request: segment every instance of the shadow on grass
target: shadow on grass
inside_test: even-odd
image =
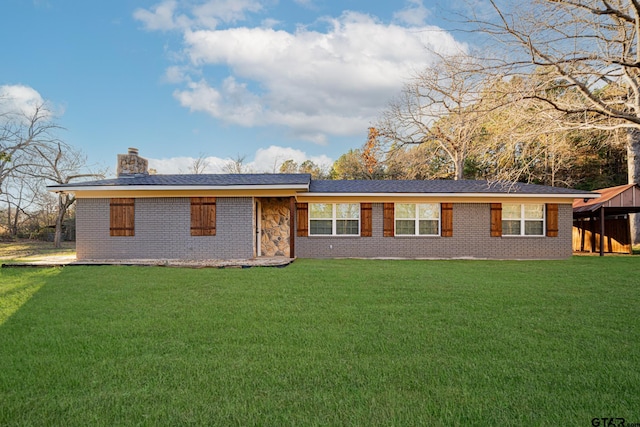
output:
[[[0,270],[0,327],[37,293],[50,278],[60,273],[60,268],[50,268],[28,271],[8,271],[5,269]]]

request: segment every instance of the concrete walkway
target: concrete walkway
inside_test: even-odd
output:
[[[35,256],[22,258],[9,263],[3,263],[2,268],[52,267],[71,266],[97,266],[112,265],[145,266],[181,267],[194,268],[239,268],[262,267],[283,267],[288,265],[294,261],[294,258],[280,257],[270,257],[247,259],[217,260],[218,259],[202,260],[155,259],[118,260],[114,259],[102,259],[76,260],[76,255],[55,255],[53,256]]]

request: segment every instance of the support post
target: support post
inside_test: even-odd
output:
[[[629,241],[629,255],[633,255],[633,238],[631,230],[631,215],[627,213],[626,217],[626,221]],[[634,194],[636,193],[631,193]]]
[[[603,205],[600,209],[600,256],[604,256],[604,252],[605,232],[605,209]]]
[[[591,241],[590,249],[590,253],[594,253],[595,252],[597,228],[597,216],[593,215],[590,219]]]
[[[290,196],[290,204],[289,208],[290,212],[290,233],[289,238],[290,258],[295,258],[295,233],[296,235],[295,219],[296,215],[295,208],[296,205],[294,196]]]

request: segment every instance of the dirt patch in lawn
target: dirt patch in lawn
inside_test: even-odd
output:
[[[63,256],[67,257],[72,256],[75,260],[75,242],[62,242],[62,248],[55,248],[53,242],[48,242],[24,239],[16,239],[8,241],[0,241],[0,260],[14,260],[35,257],[54,257]]]
[[[285,257],[270,257],[250,259],[243,259],[221,260],[217,259],[195,260],[160,259],[144,259],[128,260],[106,259],[90,259],[76,260],[75,242],[64,242],[61,249],[54,248],[53,243],[28,240],[16,240],[9,242],[0,242],[0,262],[3,268],[17,267],[46,267],[84,265],[127,265],[205,268],[209,267],[218,268],[278,267],[282,267],[291,263],[293,259]]]

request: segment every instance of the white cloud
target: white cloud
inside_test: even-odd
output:
[[[273,28],[281,24],[281,21],[272,18],[269,18],[262,20],[261,25],[264,28]]]
[[[294,0],[295,3],[302,6],[306,7],[310,7],[313,6],[313,0]]]
[[[179,22],[187,24],[184,15],[177,17],[174,16],[176,9],[178,5],[176,0],[166,0],[155,5],[149,10],[139,8],[135,10],[133,14],[134,18],[142,22],[147,30],[171,30],[179,27]]]
[[[176,91],[175,95],[182,105],[194,111],[203,111],[224,122],[248,126],[278,125],[288,127],[294,135],[316,142],[325,141],[324,135],[354,135],[362,132],[413,72],[434,61],[436,57],[428,51],[451,52],[467,49],[454,40],[452,36],[436,27],[423,27],[411,30],[397,25],[384,25],[367,15],[350,12],[329,21],[331,28],[327,33],[300,29],[294,33],[266,28],[235,28],[217,31],[208,30],[186,31],[184,36],[186,52],[193,67],[226,66],[231,68],[233,74],[214,87],[205,79]]]
[[[258,0],[242,0],[237,3],[233,0],[206,1],[198,7],[190,7],[189,24],[183,30],[183,50],[180,55],[188,60],[167,69],[166,79],[180,85],[174,92],[174,96],[185,108],[206,113],[225,123],[248,127],[263,126],[284,127],[292,137],[320,144],[325,144],[329,135],[349,136],[362,134],[375,119],[410,76],[437,60],[437,54],[466,51],[467,47],[441,28],[422,24],[428,13],[421,0],[408,0],[408,7],[396,13],[394,23],[384,23],[372,16],[355,12],[345,12],[339,17],[322,19],[315,25],[324,24],[326,29],[315,30],[300,26],[294,31],[277,30],[271,25],[251,27],[241,26],[217,29],[215,21],[236,22],[244,18],[247,13],[260,11]],[[164,19],[159,5],[149,13],[158,15],[158,21],[169,27],[185,16],[179,10],[188,9],[186,0],[182,8],[175,8],[175,0],[160,3],[172,11],[172,19]],[[138,17],[151,28],[153,20],[144,21],[138,11]]]
[[[401,10],[394,13],[394,20],[401,23],[407,24],[411,26],[423,26],[426,21],[427,17],[430,15],[430,11],[425,7],[422,0],[408,0],[408,6]]]
[[[33,115],[37,107],[41,107],[45,102],[41,95],[34,89],[28,86],[20,85],[2,85],[0,88],[0,117],[4,116],[5,118],[10,117],[14,118],[17,116],[29,117]]]
[[[134,18],[142,22],[147,30],[164,30],[185,29],[193,27],[214,29],[221,23],[231,23],[244,20],[248,12],[254,13],[259,11],[263,8],[259,0],[209,0],[202,2],[194,0],[164,0],[152,6],[149,10],[141,8],[136,9],[133,14]]]
[[[182,83],[189,81],[190,79],[188,75],[189,67],[179,66],[170,66],[166,70],[162,80],[167,83],[171,83],[175,84]]]
[[[253,160],[245,162],[245,166],[251,171],[265,173],[277,173],[282,163],[290,159],[301,165],[305,160],[311,160],[317,165],[328,170],[333,163],[332,159],[324,155],[318,156],[310,156],[300,150],[289,147],[282,147],[273,145],[265,149],[258,149],[254,154]],[[149,164],[149,168],[156,170],[158,174],[170,174],[189,173],[194,163],[197,159],[192,157],[173,157],[175,158],[159,159],[148,158]],[[203,159],[208,166],[203,173],[223,173],[223,167],[233,160],[229,158],[224,159],[218,157],[210,156]]]
[[[203,26],[206,28],[216,28],[219,22],[231,23],[241,21],[245,19],[248,12],[254,13],[259,12],[262,8],[260,1],[254,0],[209,0],[200,5],[194,6],[191,9],[198,26]]]

